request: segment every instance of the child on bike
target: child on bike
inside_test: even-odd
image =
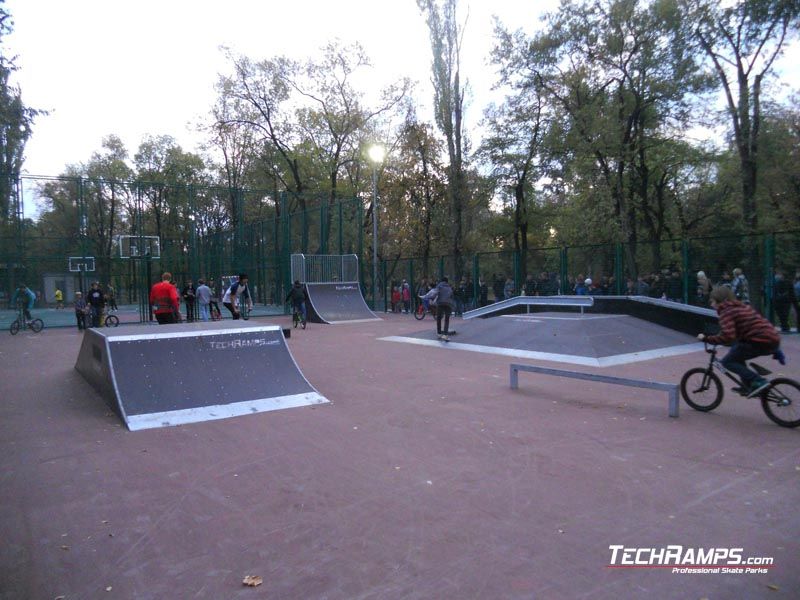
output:
[[[11,300],[12,307],[18,304],[22,307],[26,324],[29,325],[32,320],[32,316],[30,311],[34,306],[36,299],[36,294],[23,283],[19,285]]]
[[[307,319],[306,306],[306,293],[302,285],[299,280],[295,280],[293,287],[290,290],[286,298],[286,302],[291,301],[292,308],[302,316],[302,323],[306,323]]]
[[[773,324],[759,314],[750,306],[738,300],[730,287],[718,286],[711,291],[709,298],[710,306],[718,311],[721,332],[717,335],[709,335],[699,334],[697,338],[708,343],[730,345],[731,349],[721,361],[723,366],[740,377],[743,388],[736,390],[748,397],[755,397],[770,383],[746,366],[746,361],[759,356],[770,355],[779,360],[783,359],[783,354],[780,350],[780,338]]]

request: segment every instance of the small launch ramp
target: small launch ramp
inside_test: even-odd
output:
[[[306,283],[306,291],[309,302],[308,311],[309,319],[313,322],[333,324],[381,320],[368,307],[361,293],[360,286],[356,281],[351,283]]]
[[[242,326],[241,321],[166,325],[151,328],[131,326],[108,329],[90,329],[86,331],[75,367],[100,393],[131,430],[170,426],[328,402],[307,381],[292,357],[280,327],[275,325]]]

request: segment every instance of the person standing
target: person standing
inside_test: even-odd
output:
[[[750,305],[749,288],[749,284],[741,268],[734,268],[733,273],[734,278],[731,287],[732,290],[736,299],[744,304]]]
[[[484,280],[481,277],[479,280],[479,303],[480,307],[488,306],[488,286]]]
[[[248,307],[252,309],[252,304],[248,287],[248,276],[244,272],[238,275],[238,280],[231,285],[225,293],[223,297],[223,304],[230,312],[234,321],[241,318],[240,308],[242,302],[246,302]]]
[[[74,307],[78,330],[80,331],[86,329],[86,320],[88,309],[86,301],[82,296],[82,292],[75,292],[75,300]]]
[[[411,295],[409,283],[404,278],[402,285],[401,293],[404,311],[407,315],[410,311],[411,301]]]
[[[182,291],[182,296],[186,306],[186,318],[187,322],[194,322],[194,314],[196,298],[196,290],[191,279],[189,279]]]
[[[198,287],[196,291],[196,297],[199,309],[199,313],[200,319],[204,322],[208,322],[210,319],[210,307],[212,296],[212,292],[209,286],[205,284],[205,280],[201,278],[198,282]]]
[[[704,271],[699,271],[696,276],[697,278],[696,301],[697,306],[704,307],[708,306],[710,293],[712,288],[711,284]]]
[[[109,312],[118,310],[116,299],[116,291],[110,282],[106,287],[106,292],[109,310]]]
[[[514,282],[511,277],[507,277],[503,289],[503,299],[506,300],[511,299],[514,295]]]
[[[63,299],[63,292],[58,288],[57,287],[54,294],[56,303],[56,308],[57,310],[62,309],[64,308]]]
[[[101,320],[105,306],[105,296],[100,288],[100,283],[96,281],[91,284],[91,288],[88,293],[87,301],[90,307],[91,327],[97,328],[101,326]]]
[[[439,338],[445,341],[449,341],[449,322],[452,310],[454,299],[454,292],[450,285],[447,277],[442,277],[439,283],[425,296],[428,301],[435,299],[437,308],[436,312],[437,334]],[[442,328],[442,320],[444,320],[444,325]]]
[[[149,300],[154,312],[156,319],[159,324],[171,324],[179,322],[180,308],[179,299],[176,288],[171,284],[172,275],[169,271],[162,274],[161,282],[154,284],[151,289]]]
[[[780,323],[781,331],[787,333],[791,331],[790,326],[790,313],[792,306],[797,304],[797,300],[794,293],[793,283],[787,280],[782,270],[776,270],[774,278],[773,295],[773,306]]]

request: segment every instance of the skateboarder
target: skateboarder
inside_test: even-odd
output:
[[[449,322],[454,299],[454,292],[448,281],[448,277],[442,277],[438,284],[429,292],[423,297],[428,300],[435,299],[437,308],[436,314],[437,332],[438,338],[444,341],[449,341]],[[444,326],[442,329],[442,319],[444,319]]]

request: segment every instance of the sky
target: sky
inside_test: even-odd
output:
[[[58,175],[67,165],[85,162],[100,148],[103,136],[118,134],[132,155],[145,135],[171,135],[187,151],[196,151],[200,137],[194,130],[194,123],[206,119],[215,98],[214,86],[219,74],[231,72],[220,46],[255,59],[284,55],[299,59],[320,55],[320,48],[334,38],[362,44],[373,63],[375,89],[405,76],[418,82],[415,98],[430,103],[430,48],[426,24],[414,0],[297,0],[293,1],[235,0],[212,2],[205,0],[6,0],[6,7],[14,21],[14,31],[6,40],[9,55],[18,55],[15,81],[20,85],[26,106],[52,111],[36,119],[33,136],[27,145],[24,173],[35,175]],[[486,61],[493,44],[493,14],[514,29],[525,23],[533,30],[542,11],[557,7],[557,0],[530,2],[518,0],[461,0],[469,10],[462,65],[475,95],[469,118],[477,122],[483,110],[482,96],[496,78]]]
[[[321,55],[319,49],[334,38],[362,44],[374,64],[372,85],[377,89],[406,75],[418,83],[414,98],[423,103],[431,103],[430,50],[427,28],[414,0],[226,0],[222,3],[203,0],[6,0],[5,6],[14,21],[14,32],[5,39],[6,53],[17,56],[14,82],[20,85],[26,106],[49,110],[51,114],[38,117],[26,149],[24,175],[59,175],[68,164],[86,163],[108,134],[119,135],[132,155],[146,135],[171,135],[187,151],[197,151],[201,137],[193,130],[196,123],[207,118],[215,97],[214,86],[219,74],[231,72],[220,46],[226,46],[255,60],[283,55],[298,59]],[[558,7],[558,0],[461,0],[462,14],[469,10],[463,47],[462,66],[474,95],[465,122],[478,124],[496,76],[487,59],[493,44],[493,15],[510,29],[537,30],[541,15]],[[795,89],[800,87],[800,44],[795,43],[778,66]]]

